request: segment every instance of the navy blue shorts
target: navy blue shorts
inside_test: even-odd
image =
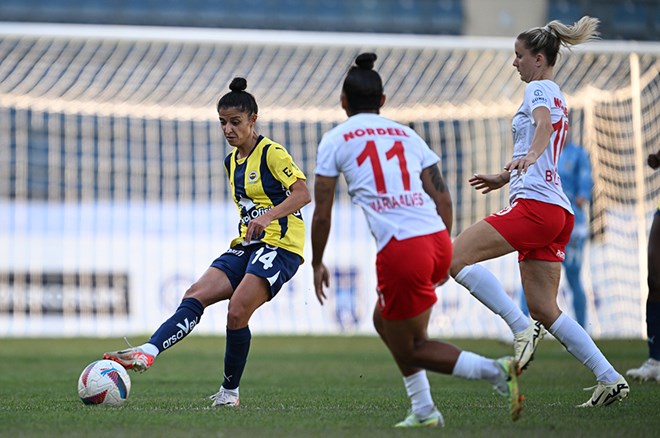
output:
[[[282,248],[261,243],[257,243],[247,246],[238,245],[231,248],[212,262],[211,266],[222,270],[227,276],[234,290],[238,287],[244,276],[249,273],[266,279],[270,285],[270,293],[271,299],[278,293],[284,283],[290,280],[297,271],[302,262],[302,258],[298,255]]]

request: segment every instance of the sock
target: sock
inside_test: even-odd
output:
[[[467,351],[462,351],[460,354],[452,372],[453,376],[464,378],[470,380],[478,380],[482,379],[494,384],[495,384],[499,376],[500,370],[494,360],[486,358],[477,354]]]
[[[248,356],[251,339],[251,333],[248,326],[243,328],[234,330],[227,328],[226,346],[224,362],[224,379],[222,387],[229,390],[233,390],[238,388],[242,374],[244,370]]]
[[[646,307],[646,316],[649,357],[660,361],[660,338],[656,338],[660,333],[660,302],[650,301],[647,300]]]
[[[145,343],[138,347],[141,351],[154,357],[156,357],[159,353],[158,347],[156,345],[148,343]]]
[[[425,369],[418,372],[406,377],[403,377],[403,379],[407,394],[411,400],[412,404],[412,412],[422,418],[430,414],[435,406],[431,396],[430,386]]]
[[[159,327],[149,340],[148,343],[154,345],[161,352],[172,346],[189,334],[198,323],[204,311],[204,307],[196,298],[184,298],[174,314]]]
[[[530,320],[514,302],[508,295],[499,281],[492,273],[480,265],[470,265],[465,267],[456,275],[455,280],[460,284],[467,288],[475,297],[495,313],[501,316],[509,326],[514,334],[521,332],[527,328],[530,324]]]
[[[572,355],[593,372],[597,380],[601,382],[611,383],[617,380],[620,375],[608,361],[587,333],[578,323],[562,313],[548,330],[554,336],[563,344]]]

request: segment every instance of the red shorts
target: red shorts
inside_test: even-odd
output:
[[[560,206],[540,201],[528,199],[516,199],[511,206],[504,209],[483,219],[495,228],[519,254],[518,261],[528,259],[562,262],[565,257],[565,247],[569,241],[574,222],[574,216]]]
[[[438,233],[401,240],[391,239],[377,254],[376,264],[378,287],[378,306],[384,319],[391,320],[400,320],[412,318],[420,314],[434,305],[437,300],[435,285],[446,279],[451,262],[452,250],[451,240],[446,229]]]

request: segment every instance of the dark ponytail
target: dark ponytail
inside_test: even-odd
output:
[[[342,90],[348,102],[349,108],[353,111],[357,112],[364,111],[377,111],[380,107],[383,90],[382,80],[379,74],[373,70],[377,55],[373,53],[362,53],[356,58],[355,63],[349,70],[343,84]]]

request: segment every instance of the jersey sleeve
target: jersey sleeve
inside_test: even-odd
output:
[[[436,164],[440,162],[440,158],[420,136],[413,130],[411,136],[418,142],[421,152],[421,159],[420,161],[422,169],[425,169]]]
[[[289,153],[281,145],[273,144],[273,146],[269,148],[267,157],[268,165],[275,178],[281,182],[287,189],[299,179],[306,180],[305,175],[295,163]]]
[[[527,86],[525,90],[525,101],[529,108],[530,114],[537,108],[542,106],[551,109],[552,105],[552,97],[549,92],[547,88],[543,87],[538,81],[531,81]]]
[[[331,177],[336,177],[339,175],[340,171],[337,165],[336,154],[336,148],[327,135],[324,135],[320,143],[317,151],[317,155],[315,173],[317,175]]]

